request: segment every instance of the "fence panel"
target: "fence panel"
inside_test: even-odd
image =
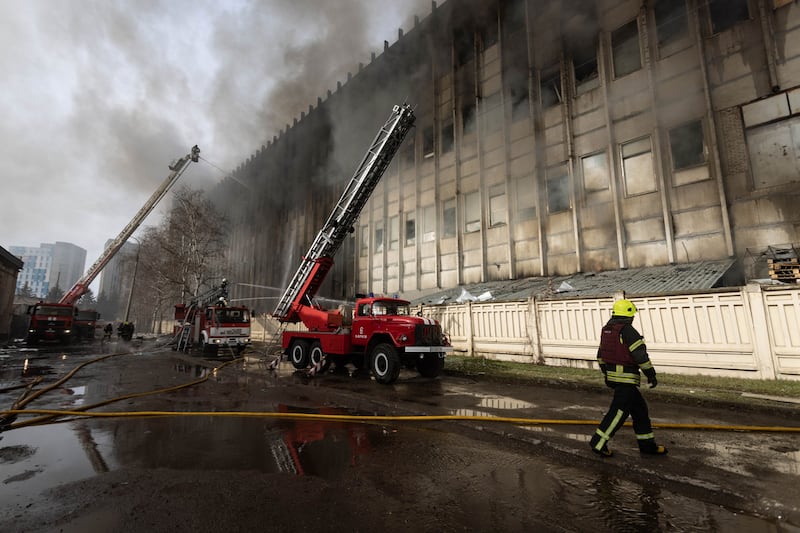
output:
[[[800,290],[781,290],[775,291],[769,290],[763,292],[763,298],[766,309],[767,325],[776,367],[779,377],[787,378],[800,375]]]

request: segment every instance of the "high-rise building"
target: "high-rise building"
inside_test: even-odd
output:
[[[227,212],[232,228],[228,258],[229,278],[246,283],[284,288],[394,103],[414,104],[417,122],[364,209],[352,238],[342,245],[320,295],[350,299],[356,291],[412,296],[472,283],[745,257],[800,241],[800,157],[800,3],[783,0],[557,0],[449,0],[432,11],[360,69],[243,162],[212,195]],[[268,293],[239,285],[237,297],[263,298]]]
[[[120,320],[124,318],[124,310],[130,293],[133,273],[133,266],[138,247],[135,243],[125,242],[118,252],[114,255],[101,271],[99,285],[98,300],[103,318],[110,320]],[[105,242],[105,249],[114,241],[110,239]]]
[[[51,288],[59,287],[64,293],[76,283],[84,273],[86,258],[86,250],[71,243],[61,242],[54,243],[42,243],[39,247],[9,246],[10,253],[22,259],[24,266],[17,279],[16,287],[18,292],[27,285],[33,295],[42,298],[46,297]]]

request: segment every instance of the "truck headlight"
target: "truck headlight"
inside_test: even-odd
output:
[[[69,329],[65,329],[65,333],[69,334],[70,332],[71,334],[71,330]]]

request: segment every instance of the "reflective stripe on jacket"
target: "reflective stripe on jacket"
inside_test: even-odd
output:
[[[607,382],[640,385],[641,381],[640,370],[647,375],[654,375],[655,371],[649,359],[643,337],[638,332],[631,324],[632,318],[612,317],[601,332],[601,340],[597,355],[598,362],[604,370]]]

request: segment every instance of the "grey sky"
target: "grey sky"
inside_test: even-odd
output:
[[[414,14],[424,19],[431,11],[429,0],[0,0],[0,114],[0,178],[4,190],[0,201],[0,246],[37,246],[43,242],[67,241],[87,249],[87,268],[101,255],[106,240],[116,236],[169,173],[167,165],[197,144],[202,150],[201,156],[222,169],[231,170],[320,97],[357,69],[358,62],[369,63],[371,53],[381,54],[384,40],[396,42],[398,28],[410,29]],[[202,162],[190,166],[179,183],[204,187],[224,177],[216,168]],[[144,223],[156,225],[163,210],[157,210]]]

